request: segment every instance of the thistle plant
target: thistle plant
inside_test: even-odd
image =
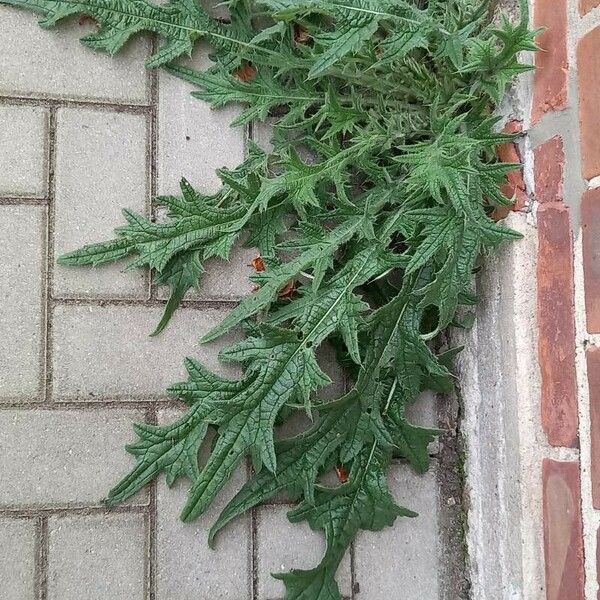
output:
[[[202,284],[203,263],[214,256],[226,260],[242,233],[258,252],[255,292],[242,300],[203,340],[209,342],[241,325],[246,338],[220,352],[221,361],[239,363],[244,369],[240,380],[222,378],[191,358],[185,359],[189,380],[173,385],[168,392],[188,405],[186,414],[170,425],[136,424],[137,440],[127,448],[137,459],[135,467],[108,495],[108,504],[122,503],[163,472],[169,485],[181,477],[191,482],[181,519],[190,522],[204,513],[242,462],[251,459],[254,475],[234,496],[210,531],[210,543],[229,522],[256,505],[284,492],[296,504],[288,516],[325,532],[326,552],[315,568],[275,575],[284,581],[288,600],[340,600],[335,573],[350,543],[361,529],[377,531],[415,513],[396,504],[388,487],[387,472],[392,458],[402,458],[419,474],[428,470],[428,446],[439,432],[409,423],[405,411],[424,390],[451,392],[454,349],[437,355],[432,343],[451,326],[461,326],[461,314],[477,301],[470,287],[478,258],[519,235],[489,217],[496,206],[512,203],[498,189],[515,165],[498,163],[494,147],[514,138],[499,132],[495,110],[513,76],[531,68],[518,60],[519,52],[536,50],[524,0],[519,23],[494,17],[492,0],[229,0],[229,21],[215,20],[194,0],[175,0],[160,6],[141,0],[0,0],[39,13],[45,28],[74,13],[91,16],[99,29],[81,41],[90,48],[115,54],[138,32],[153,32],[163,43],[147,63],[193,83],[194,96],[216,108],[231,104],[242,107],[232,126],[241,126],[267,120],[272,126],[272,150],[268,152],[251,143],[245,161],[235,169],[219,169],[222,188],[210,195],[181,182],[181,195],[157,198],[169,217],[160,223],[128,210],[113,239],[76,250],[59,258],[61,265],[97,265],[128,258],[130,267],[149,267],[157,284],[170,287],[170,299],[154,334],[160,334],[188,290]],[[315,353],[325,343],[333,345],[348,381],[348,391],[336,400],[322,400],[317,391],[330,383]],[[211,44],[211,67],[201,72],[178,63],[202,39]],[[307,413],[313,423],[293,438],[274,438],[274,430],[300,413]],[[207,459],[200,465],[198,455],[210,429],[215,433]],[[337,486],[325,483],[328,472],[343,473]]]

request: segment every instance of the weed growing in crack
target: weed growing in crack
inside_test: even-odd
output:
[[[244,376],[237,381],[221,378],[190,358],[185,362],[190,378],[168,390],[189,407],[180,420],[168,425],[136,424],[137,441],[127,448],[138,459],[134,470],[109,493],[109,504],[122,503],[164,471],[169,485],[182,476],[192,481],[182,518],[189,522],[204,513],[246,456],[252,459],[255,473],[225,508],[210,532],[210,543],[230,520],[283,491],[298,503],[288,516],[292,522],[305,520],[326,534],[327,550],[316,568],[276,575],[286,583],[287,599],[340,600],[335,574],[347,548],[360,529],[377,531],[415,513],[396,504],[388,487],[387,472],[392,457],[404,458],[420,474],[429,468],[428,446],[438,431],[409,424],[404,411],[426,388],[444,393],[452,389],[451,365],[455,350],[436,356],[428,343],[457,322],[457,308],[476,303],[470,280],[478,257],[519,236],[489,217],[495,206],[511,203],[498,190],[513,165],[498,163],[494,147],[513,138],[497,132],[494,111],[512,77],[530,68],[517,60],[518,52],[536,50],[524,1],[521,23],[490,23],[491,0],[229,0],[230,22],[213,20],[194,0],[175,0],[160,6],[141,0],[0,0],[41,14],[44,27],[76,13],[97,21],[98,31],[81,40],[90,48],[115,54],[135,33],[152,32],[164,42],[147,66],[162,67],[197,86],[194,96],[217,108],[233,103],[243,107],[233,126],[268,120],[273,127],[272,152],[251,144],[246,160],[237,168],[218,171],[223,187],[214,195],[203,194],[182,180],[180,196],[158,198],[169,214],[167,222],[155,223],[132,211],[123,211],[126,222],[111,241],[86,246],[59,258],[63,265],[96,265],[130,257],[130,267],[150,267],[157,283],[172,291],[155,335],[162,331],[188,290],[200,284],[206,259],[227,257],[243,231],[260,254],[254,262],[256,290],[203,338],[208,343],[242,324],[247,338],[221,351],[221,360],[243,364]],[[333,345],[352,383],[346,395],[334,401],[321,401],[315,392],[330,383],[314,353],[325,342]],[[177,63],[203,38],[212,46],[212,65],[202,73]],[[274,429],[302,411],[310,414],[314,425],[296,437],[274,440]],[[199,464],[198,453],[209,430],[217,432],[206,463]],[[322,476],[329,472],[338,473],[339,486],[323,485]]]

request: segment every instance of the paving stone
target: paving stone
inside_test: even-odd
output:
[[[34,578],[35,568],[35,525],[33,520],[17,519],[0,519],[0,580],[1,584],[0,593],[1,600],[33,600],[35,596]]]
[[[0,401],[10,399],[34,400],[41,394],[40,382],[41,377],[43,340],[42,313],[43,251],[45,231],[45,208],[30,206],[0,206],[0,304],[2,308],[0,317]]]
[[[437,399],[436,395],[430,391],[426,391],[421,394],[412,405],[406,406],[406,418],[412,423],[423,427],[438,428]]]
[[[342,369],[337,362],[335,349],[330,345],[326,343],[318,348],[316,355],[321,368],[330,378],[332,383],[318,391],[319,397],[325,400],[333,400],[342,397],[345,392],[344,374]]]
[[[317,566],[325,550],[325,538],[318,532],[313,532],[306,522],[291,524],[286,515],[289,510],[288,506],[265,506],[258,510],[257,546],[258,550],[258,600],[282,599],[285,595],[285,587],[282,581],[272,578],[271,573],[285,572],[291,569],[305,569]],[[342,595],[350,597],[352,584],[349,553],[346,554],[338,571],[337,580]]]
[[[230,338],[224,338],[215,344],[203,345],[199,343],[200,337],[224,318],[227,311],[210,309],[179,309],[164,332],[158,337],[148,337],[160,319],[162,308],[158,307],[68,305],[57,307],[54,312],[53,349],[54,399],[88,401],[116,398],[135,400],[166,397],[166,388],[170,385],[186,379],[183,361],[187,355],[200,360],[210,368],[234,376],[238,371],[235,365],[224,365],[218,362],[217,352]]]
[[[273,151],[272,137],[273,133],[271,119],[267,119],[266,121],[253,123],[252,134],[252,140],[264,151],[269,153]]]
[[[59,507],[72,506],[98,505],[109,490],[131,467],[133,458],[124,451],[124,446],[133,440],[132,421],[144,421],[144,415],[139,411],[108,409],[86,411],[78,410],[0,410],[0,446],[2,453],[0,464],[0,506],[55,506]],[[145,502],[143,493],[135,502]]]
[[[189,481],[180,480],[170,489],[166,486],[164,478],[160,478],[157,490],[157,547],[158,565],[157,576],[158,600],[246,600],[250,598],[251,579],[249,567],[250,537],[250,525],[248,517],[244,516],[231,523],[219,534],[213,551],[208,545],[208,531],[228,501],[245,482],[245,467],[241,466],[236,472],[231,481],[221,493],[209,511],[193,523],[181,523],[179,516],[186,500]],[[176,419],[180,413],[170,410],[160,412],[160,422],[170,422]],[[206,459],[206,444],[200,459]]]
[[[56,257],[90,243],[98,242],[113,238],[115,227],[125,224],[121,212],[124,206],[144,215],[148,196],[146,156],[147,119],[141,115],[85,109],[60,109],[57,118],[57,150],[54,243]],[[144,272],[140,269],[123,273],[126,260],[118,263],[91,267],[66,267],[55,264],[53,282],[54,294],[63,297],[107,297],[120,298],[143,297],[147,295]]]
[[[426,391],[421,394],[413,404],[406,407],[406,417],[411,424],[435,429],[439,428],[438,409],[438,400],[436,395],[430,391]],[[440,443],[438,438],[437,438],[429,444],[429,454],[433,455],[438,453],[440,448]]]
[[[48,114],[46,110],[39,108],[24,106],[0,106],[0,196],[27,196],[42,197],[46,195],[47,189],[47,138]]]
[[[13,58],[4,61],[0,73],[0,95],[77,99],[87,99],[131,103],[146,103],[148,98],[147,87],[147,77],[144,62],[148,54],[149,42],[143,38],[130,42],[124,50],[114,57],[88,49],[80,43],[78,39],[97,29],[93,24],[79,24],[78,18],[69,19],[52,29],[42,29],[37,25],[38,17],[3,5],[0,9],[0,19],[4,30],[0,38],[0,56]]]
[[[177,194],[179,190],[179,180],[184,177],[199,190],[205,192],[213,192],[219,189],[220,181],[215,173],[215,169],[227,166],[231,168],[238,166],[244,159],[244,135],[243,128],[232,128],[228,126],[240,110],[232,106],[217,110],[212,110],[207,103],[191,96],[194,86],[161,70],[159,74],[159,143],[158,166],[158,194]],[[199,45],[188,65],[204,70],[209,64],[206,47]]]
[[[83,515],[49,517],[48,525],[49,537],[48,570],[48,600],[145,600],[145,546],[146,530],[143,514],[111,514],[106,515]]]
[[[392,467],[389,479],[391,489],[398,503],[420,514],[415,519],[399,518],[392,527],[379,532],[361,532],[357,539],[355,553],[355,575],[360,591],[356,596],[358,600],[388,600],[394,598],[405,600],[421,600],[438,598],[439,586],[437,575],[439,571],[437,510],[438,490],[434,467],[425,475],[417,475],[405,465],[396,464]]]

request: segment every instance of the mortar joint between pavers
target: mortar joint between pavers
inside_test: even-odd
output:
[[[144,571],[146,579],[144,587],[147,600],[156,600],[157,596],[157,577],[158,565],[157,542],[157,524],[158,520],[157,503],[157,480],[155,477],[150,484],[149,497],[149,509],[147,515],[147,551],[145,557]],[[158,406],[154,403],[146,409],[145,418],[147,424],[158,425]]]
[[[0,205],[7,206],[19,205],[32,206],[46,206],[48,203],[48,197],[41,197],[27,196],[23,196],[4,196],[0,197]]]
[[[181,402],[175,399],[161,396],[153,397],[149,397],[146,395],[138,399],[127,396],[122,398],[112,396],[106,399],[96,398],[93,400],[83,400],[61,399],[60,397],[50,401],[42,401],[33,399],[29,400],[25,400],[17,398],[2,399],[0,403],[0,411],[12,409],[27,410],[54,410],[58,411],[67,410],[81,410],[120,409],[145,410],[152,405],[157,405],[162,409],[181,408]]]
[[[51,327],[52,309],[50,296],[53,278],[54,244],[54,215],[56,150],[57,107],[50,107],[48,118],[47,145],[47,188],[48,200],[46,212],[46,224],[42,280],[43,290],[43,303],[42,316],[43,332],[41,380],[42,398],[45,403],[50,402],[52,389],[51,384]]]
[[[48,520],[47,515],[38,516],[36,523],[35,546],[34,576],[35,594],[36,600],[47,600],[48,596],[48,559],[49,547]]]
[[[258,535],[258,511],[255,505],[250,510],[249,526],[250,530],[249,541],[248,556],[249,594],[250,600],[259,600],[258,595],[258,549],[257,545]],[[246,457],[246,476],[249,481],[255,474],[250,458]]]
[[[151,221],[155,222],[157,218],[157,210],[156,199],[158,191],[158,155],[159,133],[158,115],[159,105],[159,82],[157,69],[153,69],[148,71],[148,83],[150,91],[150,134],[148,140],[149,196],[147,210]],[[148,295],[150,299],[156,300],[158,291],[153,281],[153,272],[147,273]],[[159,49],[160,44],[157,36],[153,35],[151,41],[151,51],[154,55]]]
[[[111,514],[123,514],[144,515],[149,512],[149,504],[134,504],[122,505],[108,508],[105,504],[99,504],[95,505],[65,506],[36,506],[32,507],[18,506],[0,506],[0,517],[16,519],[24,519],[74,516],[105,516]]]
[[[127,298],[101,297],[51,296],[50,300],[53,305],[76,306],[103,307],[111,306],[118,307],[145,307],[149,308],[156,307],[164,307],[167,301],[153,298],[145,299]],[[239,298],[225,299],[207,299],[185,300],[181,302],[180,308],[189,308],[201,310],[208,309],[230,309],[239,303]]]
[[[28,106],[46,108],[83,108],[103,110],[123,113],[144,114],[148,113],[152,107],[150,104],[133,104],[96,100],[78,99],[56,98],[32,97],[13,95],[0,94],[0,105],[11,106]]]

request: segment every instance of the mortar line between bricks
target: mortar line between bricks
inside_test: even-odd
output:
[[[151,218],[152,214],[153,194],[152,187],[152,170],[151,165],[153,126],[152,110],[145,115],[145,190],[144,209],[143,213],[146,218]],[[142,282],[144,293],[141,299],[146,300],[150,300],[152,296],[151,286],[152,284],[151,271],[145,267],[141,269],[142,277]]]
[[[49,221],[49,207],[47,206],[44,211],[42,229],[39,233],[41,237],[41,254],[42,258],[40,268],[40,296],[39,300],[40,314],[40,340],[38,354],[38,380],[37,403],[46,402],[46,382],[48,343],[48,308],[49,304],[48,273]]]
[[[45,205],[41,238],[40,303],[40,331],[41,335],[38,362],[38,387],[37,400],[46,401],[46,377],[47,369],[49,290],[48,282],[50,226],[49,222],[50,204],[50,196],[53,183],[53,177],[51,173],[54,161],[55,131],[55,111],[49,111],[46,120],[46,129],[44,137],[44,154],[45,180],[47,199]]]
[[[36,525],[34,580],[35,590],[35,596],[37,600],[47,600],[48,594],[47,586],[48,574],[48,552],[49,548],[48,535],[48,523],[47,516],[43,515],[38,517]]]
[[[54,220],[56,184],[55,180],[56,172],[56,144],[57,110],[54,106],[49,112],[48,131],[48,144],[47,167],[48,171],[47,186],[48,201],[46,219],[45,257],[46,261],[43,279],[43,296],[44,300],[43,317],[43,329],[44,333],[42,378],[43,392],[43,402],[49,402],[52,394],[52,369],[51,365],[52,353],[51,331],[52,327],[52,309],[51,294],[53,279],[54,241]]]
[[[119,103],[115,102],[98,100],[72,99],[64,99],[40,98],[21,96],[0,95],[0,105],[17,106],[29,106],[53,109],[60,108],[85,108],[119,112],[123,113],[146,114],[151,110],[151,106],[147,104]]]

